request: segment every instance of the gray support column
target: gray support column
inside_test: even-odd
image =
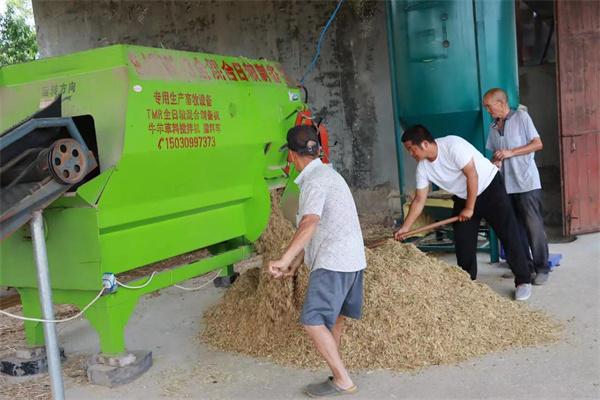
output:
[[[38,275],[38,285],[43,318],[46,320],[54,320],[54,316],[47,255],[42,215],[42,211],[34,211],[30,225],[34,249],[34,254]],[[51,388],[54,400],[64,400],[64,389],[61,368],[61,362],[55,326],[54,322],[44,322],[44,330],[46,353],[48,360],[48,368],[51,381]]]

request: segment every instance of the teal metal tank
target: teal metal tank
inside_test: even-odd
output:
[[[510,104],[514,107],[518,105],[518,73],[514,0],[450,0],[444,1],[398,0],[388,2],[388,30],[396,132],[400,173],[400,186],[402,190],[402,146],[400,138],[403,128],[418,123],[426,125],[435,137],[451,134],[463,137],[483,152],[491,119],[482,105],[482,96],[489,88],[502,87],[508,92]]]
[[[400,192],[405,193],[403,160],[404,149],[400,139],[404,128],[417,123],[425,125],[436,138],[452,134],[465,138],[484,154],[489,155],[485,148],[489,126],[492,121],[482,104],[483,96],[486,91],[495,87],[503,88],[508,94],[511,107],[518,106],[518,73],[516,35],[515,4],[513,0],[451,0],[437,1],[415,0],[392,0],[387,2],[388,34]],[[490,231],[490,246],[481,250],[490,251],[493,263],[499,259],[494,234]]]

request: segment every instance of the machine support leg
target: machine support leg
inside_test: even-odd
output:
[[[234,265],[227,265],[221,269],[219,276],[214,280],[215,287],[222,288],[230,287],[237,278],[240,275],[234,271]]]
[[[152,351],[128,351],[125,346],[125,328],[137,304],[138,296],[115,302],[114,293],[103,297],[87,311],[86,317],[99,334],[101,353],[93,355],[87,362],[87,377],[90,382],[97,385],[112,387],[131,382],[149,369],[152,364]]]
[[[227,265],[221,269],[221,271],[219,275],[221,277],[225,277],[234,275],[234,266],[232,265]]]
[[[23,315],[30,317],[42,318],[42,313],[41,309],[39,291],[34,288],[21,288],[18,289],[23,309]],[[26,342],[28,346],[45,346],[43,323],[28,321],[24,321]]]
[[[37,268],[39,292],[43,318],[47,320],[53,320],[54,316],[47,255],[43,224],[42,211],[34,211],[30,225],[33,242],[34,256]],[[55,323],[49,322],[44,322],[44,333],[49,373],[51,380],[51,388],[54,400],[64,400],[64,389],[62,376],[60,355],[55,327]]]
[[[100,344],[100,351],[104,354],[114,356],[126,353],[125,338],[125,328],[137,304],[137,299],[130,299],[114,306],[110,300],[114,300],[109,295],[100,299],[97,303],[86,312],[86,318],[95,329],[99,336]]]

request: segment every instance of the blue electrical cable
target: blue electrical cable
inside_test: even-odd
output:
[[[340,0],[337,6],[324,27],[317,42],[316,53],[312,61],[307,70],[301,79],[299,84],[303,85],[305,79],[309,73],[313,70],[320,55],[320,53],[322,42],[325,36],[325,34],[336,15],[342,4],[346,0]]]

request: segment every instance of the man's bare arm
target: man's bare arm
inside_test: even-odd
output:
[[[407,217],[406,217],[402,226],[394,235],[396,240],[403,240],[404,238],[403,234],[409,231],[412,226],[416,220],[422,212],[428,195],[429,188],[425,188],[423,189],[417,189],[416,192],[415,197],[411,203]]]
[[[288,268],[283,274],[284,277],[287,277],[295,275],[296,271],[297,271],[304,261],[304,250],[302,250],[295,258],[292,262]]]
[[[296,261],[298,256],[303,252],[304,248],[308,243],[314,234],[320,221],[320,216],[313,214],[309,214],[303,216],[294,235],[282,257],[278,260],[269,261],[269,271],[276,277],[280,277],[287,273],[291,265]]]
[[[287,265],[291,264],[294,260],[304,249],[314,234],[320,221],[320,217],[315,214],[309,214],[303,216],[293,237],[284,254],[281,258]]]
[[[493,161],[502,161],[508,158],[527,154],[539,151],[543,149],[543,145],[542,141],[540,137],[536,137],[527,144],[523,146],[512,149],[499,150],[495,152],[493,157]]]
[[[459,221],[468,221],[473,215],[476,200],[477,196],[478,186],[478,175],[475,166],[474,160],[472,160],[461,170],[466,177],[467,192],[467,196],[466,203],[464,209],[460,212],[459,216]]]

